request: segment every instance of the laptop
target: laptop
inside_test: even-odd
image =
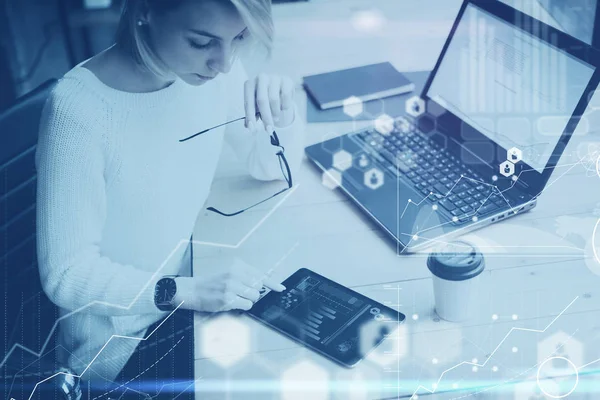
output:
[[[595,22],[600,20],[600,9],[598,0],[573,0],[569,1],[561,0],[537,0],[537,2],[548,14],[550,18],[546,21],[544,21],[562,31],[597,48],[600,46],[600,23]]]
[[[398,253],[414,252],[474,230],[509,218],[534,208],[571,136],[577,127],[600,78],[598,71],[599,55],[591,46],[526,15],[499,1],[481,0],[465,0],[437,61],[420,95],[406,102],[406,115],[393,119],[384,115],[374,121],[373,126],[318,143],[305,149],[307,156],[323,172],[323,179],[338,181],[343,192],[396,241]],[[348,154],[352,155],[352,163],[347,162]]]

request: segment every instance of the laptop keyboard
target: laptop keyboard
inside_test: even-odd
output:
[[[380,163],[394,175],[402,175],[409,179],[420,193],[448,212],[453,217],[453,222],[463,222],[469,219],[497,212],[510,207],[505,197],[492,185],[483,182],[481,176],[464,164],[455,156],[430,139],[411,124],[405,120],[406,124],[400,124],[404,129],[395,129],[386,136],[373,129],[366,130],[353,134],[355,138],[363,142],[364,146],[371,149],[373,153],[380,155]]]

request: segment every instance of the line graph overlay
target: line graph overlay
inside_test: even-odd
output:
[[[57,376],[62,375],[77,378],[81,378],[88,370],[92,364],[102,352],[106,347],[114,338],[118,338],[141,341],[146,341],[183,305],[183,301],[165,318],[161,322],[152,332],[145,337],[136,337],[120,335],[113,335],[109,338],[105,344],[99,351],[93,359],[89,362],[87,366],[82,372],[83,373],[77,375],[64,372],[58,372],[42,380],[35,385],[28,399],[31,400],[32,396],[36,391],[39,385]]]
[[[515,207],[510,204],[509,200],[505,197],[504,193],[514,187],[517,181],[513,181],[509,187],[503,190],[492,184],[473,178],[462,175],[445,194],[431,192],[418,202],[409,200],[405,206],[398,221],[397,226],[411,204],[413,207],[419,207],[429,199],[433,199],[437,201],[444,199],[451,195],[453,190],[463,179],[468,181],[487,186],[491,188],[491,192],[487,198],[480,203],[482,203],[477,210],[467,212],[460,217],[462,218],[476,216],[479,209],[487,203],[490,197],[496,194],[502,198],[509,208],[505,212],[517,214],[521,208],[530,203],[520,204]],[[405,252],[409,245],[417,238],[427,241],[432,241],[432,239],[421,237],[421,233],[434,229],[440,228],[453,223],[453,221],[449,221],[441,224],[417,231],[413,233],[400,232],[398,227],[398,235],[408,236],[408,241],[403,250],[396,253],[399,255]],[[542,193],[567,174],[574,168],[579,165],[583,165],[586,158],[586,156],[580,158],[577,162],[551,167],[545,167],[544,169],[554,168],[555,170],[559,168],[568,168],[563,173],[548,183],[534,198],[539,197]],[[445,235],[452,236],[460,234],[464,230],[471,228],[471,224],[458,228],[452,232]],[[533,169],[519,171],[518,178],[525,172],[532,171]],[[495,214],[491,214],[485,218],[490,217]],[[579,251],[584,249],[575,249]],[[497,246],[502,248],[505,246]]]
[[[283,197],[260,221],[236,244],[226,244],[213,242],[201,241],[191,241],[193,244],[225,248],[231,248],[233,249],[238,248],[260,227],[285,201],[289,197],[296,191],[300,184],[297,184],[290,190],[288,194]]]
[[[581,370],[589,366],[600,362],[600,358],[599,358],[580,366],[576,368],[579,370]]]
[[[539,330],[539,329],[512,327],[509,331],[494,349],[486,358],[482,363],[480,363],[469,361],[463,361],[443,371],[437,381],[433,384],[431,389],[422,385],[417,386],[410,399],[416,399],[419,391],[423,390],[431,394],[435,394],[437,388],[442,380],[445,374],[464,365],[468,365],[480,368],[482,368],[486,366],[488,362],[494,355],[502,345],[514,331],[519,331],[539,333],[544,333],[578,300],[579,296],[577,296],[543,329]]]
[[[492,187],[492,193],[482,203],[480,208],[484,206],[488,199],[497,191],[509,207],[508,212],[516,214],[525,206],[530,203],[519,204],[517,207],[513,207],[504,195],[504,192],[511,189],[517,182],[513,182],[509,188],[501,190],[496,186],[479,180],[462,175],[448,191],[445,195],[433,193],[431,192],[420,201],[416,202],[409,200],[406,205],[398,221],[398,226],[400,220],[410,205],[418,207],[428,199],[433,198],[436,200],[441,200],[451,195],[452,191],[457,184],[463,179]],[[434,229],[440,228],[453,223],[453,221],[448,221],[413,233],[399,232],[399,225],[398,228],[398,235],[408,236],[408,241],[405,247],[400,251],[396,251],[397,255],[404,253],[410,244],[417,238],[430,242],[435,242],[436,240],[424,237],[421,237],[421,233]],[[582,165],[586,157],[581,157],[577,162],[553,167],[555,169],[569,167],[566,171],[546,185],[535,197],[539,197],[543,192],[567,174],[578,165]],[[464,231],[471,228],[472,224],[468,224],[440,237],[447,236],[454,237]],[[464,214],[462,217],[476,216],[478,209]],[[565,248],[584,251],[581,249],[570,246]],[[528,246],[534,248],[542,248],[546,246]],[[531,170],[524,170],[519,173],[519,177],[524,172]],[[499,248],[511,247],[509,246],[495,246]],[[519,248],[526,246],[511,246]],[[486,218],[493,216],[493,214],[485,217]],[[558,246],[547,246],[555,248]],[[543,169],[551,168],[550,166]]]
[[[94,397],[90,400],[95,400],[106,395],[111,393],[121,388],[126,387],[126,385],[138,378],[156,365],[170,353],[174,350],[174,348],[184,339],[183,335],[168,351],[143,371],[139,373],[134,377],[130,379],[122,384],[102,395]]]
[[[81,378],[94,362],[113,338],[132,339],[140,341],[145,341],[149,338],[167,321],[183,304],[182,302],[166,317],[164,319],[153,331],[144,338],[131,337],[120,335],[114,335],[110,338],[89,363],[87,367],[78,375],[70,374],[63,372],[56,373],[53,375],[44,379],[36,384],[28,400],[30,400],[39,385],[59,375],[71,376],[72,377]],[[279,259],[275,265],[269,272],[273,272],[290,254],[292,254],[299,245],[297,241],[292,248],[286,252],[284,256]],[[198,378],[189,385],[188,388],[195,382],[202,378]],[[163,385],[162,390],[167,385]]]
[[[258,222],[238,243],[234,244],[200,241],[185,239],[180,241],[166,258],[157,270],[145,284],[139,292],[127,306],[101,301],[93,301],[58,318],[55,322],[47,336],[39,352],[37,352],[19,343],[15,343],[7,353],[0,363],[0,370],[4,367],[14,352],[19,349],[32,355],[39,358],[44,354],[49,343],[60,322],[82,311],[95,305],[101,305],[107,307],[124,310],[130,310],[150,284],[159,274],[168,263],[173,256],[184,245],[191,245],[208,246],[235,249],[241,247],[264,222],[296,191],[300,184],[297,184],[271,208],[265,216],[261,218]],[[88,370],[90,366],[108,344],[115,337],[137,340],[146,340],[150,335],[145,339],[120,335],[113,335],[105,344],[80,375],[82,375]],[[82,376],[59,372],[37,383],[28,399],[31,399],[37,387],[44,382],[59,375],[71,376],[79,378]],[[165,322],[172,314],[170,313],[157,328]]]
[[[507,384],[514,384],[524,382],[524,380],[519,378],[527,375],[530,372],[539,368],[539,367],[544,361],[536,363],[532,366],[519,373],[515,376],[505,380],[502,382],[491,386],[487,386],[470,393],[456,397],[451,398],[448,400],[457,400],[478,395],[480,393],[484,393],[490,391]],[[551,356],[558,354],[559,349],[564,348],[567,343],[571,340],[578,330],[577,328],[572,334],[570,334],[567,340],[559,346],[557,347],[555,351],[551,353]],[[554,376],[549,376],[550,379]]]

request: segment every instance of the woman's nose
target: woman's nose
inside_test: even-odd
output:
[[[217,52],[209,61],[209,67],[214,70],[220,73],[227,73],[231,70],[233,63],[235,60],[235,50],[231,49],[223,49]]]

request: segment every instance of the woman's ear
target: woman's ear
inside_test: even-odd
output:
[[[151,13],[150,14],[150,9],[149,0],[141,0],[137,14],[137,21],[138,25],[146,25],[150,23]]]

